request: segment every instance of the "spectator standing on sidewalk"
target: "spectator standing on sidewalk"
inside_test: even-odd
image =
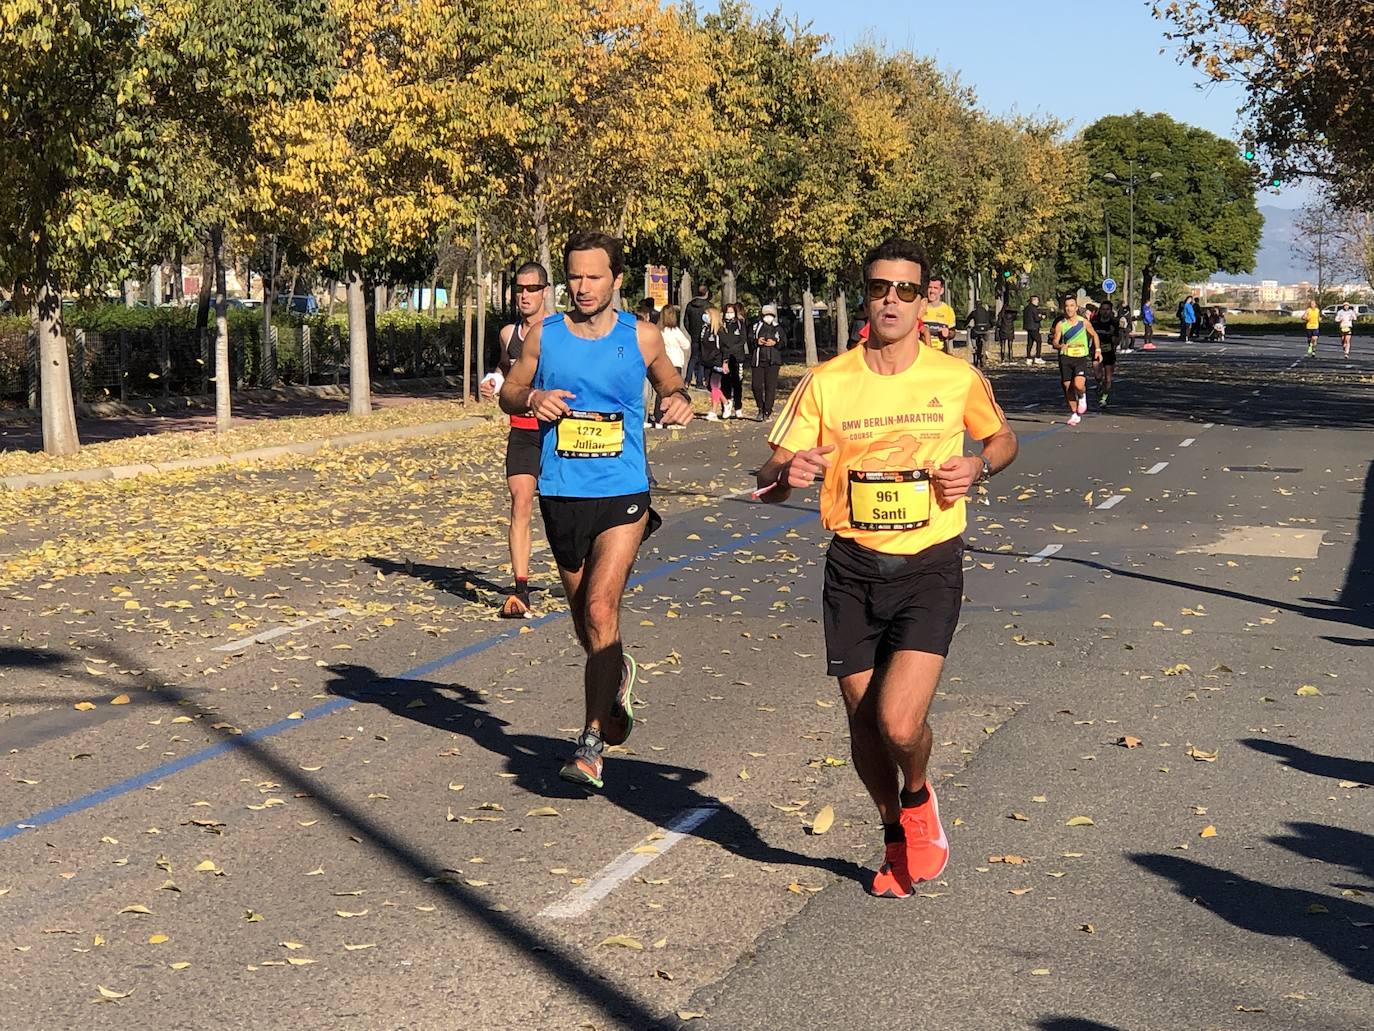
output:
[[[760,421],[771,420],[776,397],[779,372],[782,362],[781,344],[783,335],[777,321],[776,307],[770,304],[763,307],[761,320],[755,328],[753,336],[751,391],[756,404]]]
[[[725,410],[722,418],[740,418],[742,410],[742,385],[743,367],[747,353],[748,331],[740,307],[732,302],[724,307],[719,339],[723,354],[725,371],[721,388],[725,396]]]
[[[1001,362],[1010,363],[1013,359],[1013,346],[1016,327],[1016,313],[1009,302],[1004,304],[997,317],[997,337],[999,344],[999,358]]]
[[[1143,349],[1148,350],[1156,349],[1153,340],[1154,335],[1155,315],[1152,304],[1147,300],[1141,305],[1141,320],[1144,328],[1143,333]]]
[[[707,387],[707,368],[701,363],[698,350],[702,327],[709,304],[707,287],[703,284],[698,284],[694,296],[688,303],[682,313],[682,324],[692,344],[692,353],[689,360],[684,379],[688,386]]]
[[[1026,365],[1043,365],[1042,349],[1043,343],[1041,328],[1044,316],[1040,306],[1040,297],[1033,294],[1022,313],[1022,325],[1027,335],[1026,344]]]
[[[664,341],[666,354],[680,377],[684,375],[692,348],[691,341],[686,332],[680,325],[679,310],[676,305],[669,304],[662,309],[660,315],[660,328]],[[653,417],[656,428],[663,428],[661,405]]]
[[[709,380],[711,410],[705,418],[710,421],[717,421],[724,416],[727,405],[722,388],[724,373],[724,352],[721,341],[723,321],[720,309],[708,306],[698,341],[698,359],[706,368]]]
[[[1188,342],[1194,335],[1194,330],[1197,320],[1196,309],[1191,296],[1184,299],[1179,308],[1180,332],[1180,342]]]

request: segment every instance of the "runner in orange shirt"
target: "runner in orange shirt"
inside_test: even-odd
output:
[[[828,669],[837,678],[848,712],[855,768],[877,806],[884,826],[885,858],[869,889],[877,897],[908,898],[915,883],[939,877],[948,859],[948,845],[927,771],[933,738],[927,716],[958,619],[962,595],[967,493],[1014,460],[1018,445],[985,377],[965,361],[921,344],[919,332],[929,266],[924,250],[910,241],[892,239],[871,251],[865,262],[865,294],[871,329],[867,341],[810,371],[792,395],[768,437],[774,453],[758,473],[759,497],[780,503],[795,489],[821,482],[820,508],[823,525],[834,533],[826,563],[823,606]],[[981,457],[964,455],[965,431],[983,442]]]

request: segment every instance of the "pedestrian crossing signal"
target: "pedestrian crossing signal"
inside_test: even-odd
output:
[[[1255,150],[1251,147],[1246,147],[1243,153],[1243,157],[1246,162],[1251,162],[1255,160],[1256,156]]]

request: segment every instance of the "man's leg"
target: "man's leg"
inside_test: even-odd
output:
[[[1081,415],[1086,411],[1086,375],[1083,373],[1079,373],[1075,376],[1073,385],[1076,401],[1076,412]]]
[[[1077,414],[1077,400],[1074,389],[1074,379],[1071,375],[1062,379],[1062,386],[1066,402],[1071,416]]]
[[[620,638],[620,610],[623,593],[639,547],[642,542],[647,512],[637,522],[610,528],[597,537],[584,567],[582,607],[587,658],[584,680],[586,726],[600,733],[610,718],[613,700],[622,677],[623,650]]]
[[[535,476],[520,474],[507,477],[511,501],[510,520],[508,540],[515,590],[512,597],[518,599],[524,611],[529,611],[528,583],[530,568],[531,542],[531,526],[536,484]],[[508,611],[515,607],[509,598],[503,611]]]
[[[899,766],[890,752],[879,726],[877,698],[879,693],[874,682],[876,670],[867,670],[839,678],[839,684],[846,707],[851,737],[851,753],[857,774],[872,798],[884,823],[890,825],[898,822],[900,815],[900,793]]]

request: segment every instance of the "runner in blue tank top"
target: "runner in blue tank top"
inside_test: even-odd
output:
[[[663,423],[683,426],[692,420],[691,396],[667,356],[659,328],[611,307],[624,270],[622,241],[602,233],[576,233],[564,248],[564,267],[575,310],[548,318],[525,336],[522,351],[501,388],[501,408],[509,414],[532,412],[539,421],[541,437],[539,492],[545,530],[563,582],[577,636],[587,655],[584,677],[586,718],[573,758],[559,771],[564,780],[602,788],[604,744],[622,744],[632,729],[636,665],[620,641],[620,604],[638,548],[660,521],[651,510],[645,449],[643,386],[646,374],[662,402]]]

